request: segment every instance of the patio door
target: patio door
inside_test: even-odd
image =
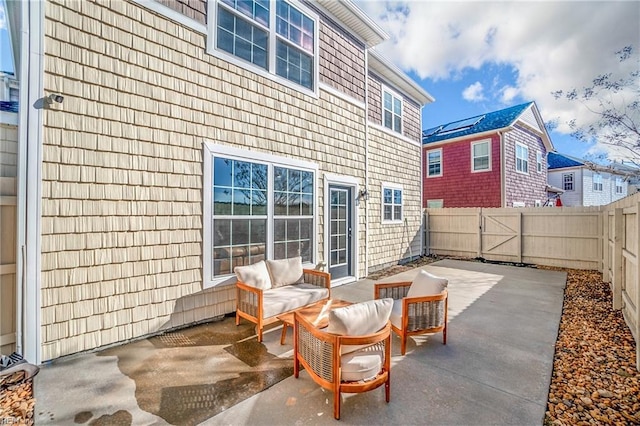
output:
[[[329,185],[329,199],[330,203],[329,210],[330,217],[329,236],[329,270],[332,280],[336,280],[342,278],[354,275],[353,269],[354,265],[352,253],[353,251],[353,195],[354,187],[335,185]]]

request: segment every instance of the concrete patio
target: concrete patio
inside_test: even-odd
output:
[[[421,268],[449,279],[449,324],[447,345],[443,345],[441,334],[410,338],[406,356],[400,356],[398,337],[393,337],[392,359],[391,402],[386,405],[382,388],[362,394],[343,395],[341,422],[347,424],[420,424],[479,425],[498,424],[539,425],[543,422],[553,363],[554,349],[562,307],[566,273],[528,268],[452,260],[443,260]],[[35,424],[201,424],[264,425],[333,423],[331,395],[312,382],[304,371],[297,380],[292,375],[292,348],[290,331],[285,345],[280,345],[280,328],[274,328],[266,333],[263,345],[257,342],[249,325],[235,326],[231,317],[223,321],[139,341],[98,352],[78,355],[44,365],[35,380]],[[332,297],[356,302],[373,298],[373,280],[360,281],[332,289]],[[381,280],[385,282],[412,280],[416,269]]]

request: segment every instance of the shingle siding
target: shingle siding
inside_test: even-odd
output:
[[[200,23],[206,24],[207,0],[153,0],[159,3]]]
[[[533,207],[536,201],[540,201],[543,205],[547,198],[546,186],[547,180],[546,148],[543,143],[540,137],[521,127],[515,125],[514,129],[504,134],[504,153],[505,159],[504,163],[505,173],[505,207],[512,207],[514,203],[524,203],[526,207]],[[528,173],[524,174],[516,171],[516,142],[528,147]],[[537,150],[543,154],[542,172],[537,172],[536,165],[536,154]]]

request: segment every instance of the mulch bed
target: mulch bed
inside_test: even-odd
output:
[[[566,270],[568,274],[561,320],[555,350],[554,364],[544,425],[640,425],[640,374],[635,367],[635,342],[621,312],[612,310],[612,295],[608,284],[602,282],[602,275],[594,271]],[[15,424],[33,425],[34,402],[31,380],[21,383],[18,377],[12,377],[17,384],[0,388],[0,424],[11,421]],[[424,257],[405,265],[398,265],[373,273],[368,277],[375,280],[434,262],[440,259],[431,257]]]

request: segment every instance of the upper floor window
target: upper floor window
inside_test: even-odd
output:
[[[572,173],[566,173],[562,175],[563,183],[563,190],[566,191],[573,191],[574,189],[574,174]]]
[[[619,177],[616,177],[615,184],[615,188],[616,194],[623,194],[623,179]]]
[[[317,17],[296,2],[280,0],[217,0],[215,7],[215,51],[240,59],[242,64],[246,64],[273,74],[310,90],[314,90],[317,65]]]
[[[383,222],[396,222],[402,220],[402,207],[403,191],[402,187],[383,184]]]
[[[383,126],[401,134],[402,130],[402,98],[387,89],[383,89]]]
[[[528,173],[528,153],[529,151],[527,146],[516,143],[516,171],[523,173]]]
[[[538,173],[542,173],[543,169],[543,159],[542,152],[538,151],[536,153],[536,169]]]
[[[438,149],[436,150],[432,150],[427,152],[427,177],[433,177],[442,176],[442,149]]]
[[[593,175],[593,191],[597,191],[599,192],[603,190],[602,174],[597,173]]]
[[[486,171],[491,170],[490,141],[484,141],[480,142],[472,143],[471,147],[472,163],[472,172],[481,171]]]

